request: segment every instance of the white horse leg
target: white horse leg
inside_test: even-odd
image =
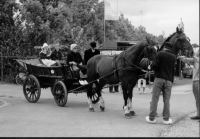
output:
[[[128,106],[130,111],[132,111],[132,102],[128,97]]]
[[[89,111],[90,111],[94,112],[94,108],[92,104],[92,101],[89,97],[88,99]]]
[[[101,103],[100,107],[101,111],[104,111],[105,109],[105,102],[102,96],[100,98],[100,103]]]
[[[131,116],[136,116],[135,112],[132,110],[132,100],[130,99],[128,99],[128,105],[130,112]]]
[[[130,113],[130,111],[128,105],[126,106],[124,106],[125,116],[127,118],[131,118]]]

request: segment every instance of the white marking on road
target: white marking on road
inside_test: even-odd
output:
[[[10,106],[11,104],[5,101],[1,100],[0,101],[1,102],[5,103],[4,104],[0,106],[0,108],[7,106]]]

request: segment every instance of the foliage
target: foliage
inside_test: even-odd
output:
[[[81,54],[88,46],[89,42],[93,40],[98,42],[99,44],[103,43],[103,13],[104,8],[103,1],[101,3],[97,0],[20,0],[21,4],[15,3],[15,0],[0,0],[0,44],[3,56],[13,56],[17,58],[22,57],[26,57],[35,56],[39,54],[34,50],[34,46],[41,46],[45,41],[49,44],[55,44],[59,43],[61,47],[62,46],[68,46],[73,43],[77,43],[80,47]],[[16,66],[11,59],[7,60],[6,61],[4,57],[4,71],[6,79],[13,80],[12,74]],[[7,70],[11,69],[12,71]]]
[[[162,35],[160,35],[157,37],[152,34],[147,33],[146,28],[142,26],[136,27],[134,27],[130,21],[127,18],[126,19],[122,13],[121,14],[119,17],[119,20],[113,21],[115,20],[109,20],[105,22],[105,35],[107,40],[111,40],[126,41],[140,41],[145,40],[146,36],[147,36],[153,39],[158,43],[162,43],[164,39]]]

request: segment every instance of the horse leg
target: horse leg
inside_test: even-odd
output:
[[[87,94],[88,100],[89,110],[90,112],[94,112],[94,108],[92,104],[92,85],[89,85],[88,88]]]
[[[104,79],[101,79],[99,82],[97,89],[97,93],[100,99],[100,110],[103,111],[105,110],[105,102],[102,96],[101,91],[104,86],[105,86],[106,82]]]
[[[136,116],[136,114],[132,109],[132,102],[133,90],[134,86],[135,87],[137,80],[134,80],[130,85],[129,83],[128,90],[128,105],[130,112],[131,116]]]
[[[130,119],[131,117],[131,116],[128,105],[127,101],[128,101],[127,87],[127,85],[126,81],[122,81],[121,84],[123,92],[124,104],[124,108],[123,106],[125,113],[125,118],[126,118]]]

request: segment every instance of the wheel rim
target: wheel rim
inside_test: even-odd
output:
[[[24,92],[26,97],[29,101],[33,102],[37,101],[39,96],[40,96],[40,92],[39,91],[38,86],[35,80],[31,78],[28,78],[25,83],[25,92]]]
[[[18,74],[16,77],[16,84],[18,85],[22,85],[23,83],[23,81],[19,76]]]
[[[54,97],[56,98],[56,102],[60,104],[66,103],[65,102],[65,96],[64,87],[63,89],[62,85],[58,84],[55,86]]]
[[[95,90],[93,90],[92,103],[97,103],[99,101],[99,97]]]

